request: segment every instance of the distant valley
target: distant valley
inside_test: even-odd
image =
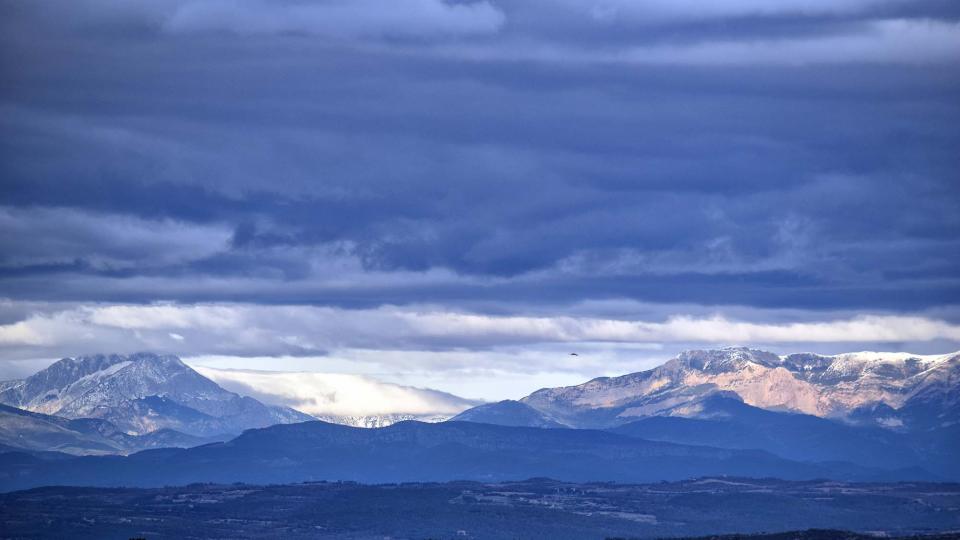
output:
[[[722,540],[867,540],[881,534],[896,537],[960,529],[960,490],[956,484],[854,484],[832,481],[792,482],[727,477],[654,484],[571,483],[542,479],[519,482],[466,482],[371,485],[329,482],[284,485],[203,484],[146,489],[120,489],[53,487],[0,495],[0,518],[10,536],[84,539],[119,538],[253,538],[382,540],[386,536],[399,539],[578,540],[637,539],[818,528],[814,532],[743,539],[739,536]],[[871,531],[870,536],[821,529]],[[956,539],[956,533],[942,535],[935,540]]]

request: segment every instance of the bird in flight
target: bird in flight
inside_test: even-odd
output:
[[[570,352],[570,356],[579,356],[578,353],[572,352],[571,354]]]

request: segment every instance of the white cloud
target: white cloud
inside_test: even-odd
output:
[[[548,38],[530,32],[523,15],[512,22],[507,19],[528,9],[507,5],[501,10],[493,0],[143,0],[135,3],[116,0],[76,0],[72,2],[39,1],[23,3],[50,24],[77,27],[85,31],[102,28],[151,29],[171,37],[213,33],[242,36],[302,35],[338,39],[374,40],[387,38],[389,51],[420,52],[436,46],[435,53],[457,57],[564,62],[610,62],[697,65],[786,65],[859,62],[937,63],[958,61],[957,23],[945,19],[878,20],[879,14],[897,13],[897,6],[910,6],[911,0],[556,0],[534,3],[535,17],[543,24],[575,21],[569,33]],[[772,37],[757,38],[748,34],[716,39],[707,34],[684,39],[682,35],[666,44],[636,45],[608,44],[600,49],[579,38],[610,22],[634,30],[641,44],[649,28],[716,20],[760,17],[800,20],[811,33],[784,32]],[[814,27],[821,17],[845,17],[846,26],[825,24],[824,32]],[[446,40],[442,37],[489,37],[479,40]],[[410,38],[406,47],[395,42],[395,38]],[[499,32],[509,22],[512,33]]]
[[[154,29],[169,34],[224,33],[246,36],[292,34],[339,38],[371,38],[467,36],[497,32],[504,22],[505,15],[488,0],[475,0],[470,2],[439,0],[139,0],[132,2],[124,0],[75,0],[68,2],[49,0],[37,0],[24,3],[24,7],[44,18],[48,24],[85,30],[101,30],[105,28]]]
[[[857,350],[908,350],[919,353],[941,353],[960,348],[960,325],[926,315],[846,315],[831,317],[813,312],[770,312],[758,309],[710,315],[703,307],[688,307],[683,315],[662,316],[664,307],[632,320],[624,312],[642,313],[640,306],[583,308],[578,316],[499,316],[448,311],[428,306],[390,307],[351,310],[328,307],[237,304],[71,305],[34,303],[22,304],[0,301],[0,314],[9,322],[0,328],[0,378],[22,375],[13,362],[101,352],[129,353],[144,350],[177,354],[205,367],[319,372],[268,377],[254,373],[232,376],[230,384],[247,384],[245,393],[260,392],[310,411],[399,411],[388,403],[403,403],[412,415],[430,409],[441,410],[444,400],[412,390],[377,384],[438,388],[461,395],[489,399],[518,398],[545,384],[569,384],[599,375],[612,375],[647,369],[688,348],[739,345],[759,346],[782,354],[806,349],[830,354]],[[331,398],[326,390],[342,384],[372,397],[366,405],[342,392]],[[331,373],[351,374],[360,378],[336,379]]]
[[[453,416],[477,403],[438,391],[386,383],[367,377],[349,374],[306,372],[281,372],[217,369],[195,364],[196,370],[229,390],[254,397],[268,403],[289,406],[312,415],[364,416],[369,415],[400,414]]]
[[[220,305],[190,306],[182,306],[170,304],[157,304],[155,305],[117,305],[99,306],[86,309],[91,323],[101,326],[129,329],[149,329],[153,330],[194,328],[235,330],[242,325],[242,310]]]
[[[672,318],[665,323],[640,323],[632,330],[626,330],[625,334],[636,337],[647,334],[660,335],[667,341],[694,341],[709,342],[772,343],[825,342],[835,343],[852,342],[890,342],[943,340],[960,341],[960,326],[938,320],[915,316],[864,316],[841,320],[772,324],[731,321],[719,316],[705,319],[679,316]]]
[[[559,42],[506,42],[450,45],[435,49],[436,54],[480,60],[518,60],[555,63],[647,65],[722,66],[794,66],[860,63],[927,64],[955,63],[960,61],[960,23],[934,20],[892,19],[866,22],[844,33],[758,38],[731,37],[725,38],[708,38],[676,43],[631,44],[597,49]]]
[[[496,32],[504,22],[504,15],[488,2],[450,3],[443,0],[329,0],[318,2],[251,0],[193,0],[182,3],[163,24],[164,29],[173,33],[201,32],[212,31],[247,35],[292,33],[336,37],[422,37],[483,34]]]
[[[637,344],[662,343],[884,343],[941,340],[960,341],[960,326],[925,316],[890,315],[869,315],[795,322],[763,322],[732,319],[722,315],[675,315],[662,320],[637,320],[583,316],[500,316],[458,312],[429,307],[387,307],[354,310],[330,307],[221,304],[165,304],[142,305],[122,304],[74,306],[40,311],[0,327],[3,344],[62,348],[95,346],[106,351],[171,346],[171,333],[176,333],[175,351],[199,354],[267,355],[317,353],[346,349],[403,350],[476,349],[522,344],[603,342]]]
[[[565,317],[496,317],[468,314],[436,312],[432,313],[402,313],[398,315],[408,321],[419,335],[458,337],[483,336],[505,338],[523,338],[531,341],[562,342],[595,341],[629,342],[774,343],[807,342],[881,342],[920,341],[937,339],[960,340],[960,326],[922,317],[900,316],[866,316],[843,320],[795,323],[755,323],[731,320],[721,316],[705,317],[675,316],[664,322],[657,322]]]
[[[585,10],[594,18],[600,20],[629,20],[642,23],[659,22],[676,19],[689,20],[753,16],[846,14],[857,13],[869,8],[886,5],[903,4],[903,0],[716,0],[709,1],[695,0],[595,0],[591,1],[575,0],[555,0],[569,8]]]
[[[623,51],[621,59],[628,62],[666,64],[739,65],[751,64],[776,65],[833,64],[856,62],[873,63],[910,63],[921,64],[960,61],[960,23],[919,20],[886,20],[868,23],[863,31],[847,34],[798,38],[761,39],[749,41],[716,41],[684,45],[644,47]]]
[[[35,322],[20,321],[12,324],[0,325],[0,346],[5,345],[23,345],[30,346],[47,345],[51,343]]]

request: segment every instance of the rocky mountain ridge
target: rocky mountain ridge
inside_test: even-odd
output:
[[[519,400],[548,419],[569,427],[610,427],[646,417],[664,415],[695,415],[697,411],[685,411],[685,406],[715,392],[732,392],[749,405],[770,410],[795,412],[856,423],[868,423],[896,429],[937,429],[957,424],[960,399],[960,353],[926,356],[897,353],[852,353],[830,356],[805,353],[781,356],[765,351],[737,347],[724,349],[687,351],[656,368],[617,377],[600,377],[575,386],[541,389]]]
[[[819,463],[788,460],[762,451],[725,449],[650,441],[604,431],[511,427],[465,422],[424,423],[408,421],[382,428],[364,429],[316,421],[249,430],[233,440],[186,449],[163,449],[140,452],[126,457],[51,458],[23,453],[0,453],[0,492],[45,485],[124,486],[159,486],[203,482],[272,484],[324,480],[343,480],[370,483],[428,482],[462,480],[490,481],[544,477],[575,481],[604,481],[627,482],[670,480],[712,475],[771,477],[790,479],[924,480],[932,477],[924,471],[886,471],[848,463]]]
[[[24,380],[5,382],[0,388],[0,403],[29,411],[71,419],[90,418],[108,421],[126,434],[142,435],[164,429],[171,429],[195,436],[204,437],[236,434],[251,428],[313,420],[310,416],[286,407],[268,406],[252,398],[229,392],[183,363],[179,358],[148,353],[129,355],[97,355],[63,359]]]

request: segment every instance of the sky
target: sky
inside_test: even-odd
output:
[[[535,389],[653,367],[684,349],[747,345],[777,352],[877,350],[946,353],[960,348],[960,4],[952,0],[317,0],[0,0],[0,378],[22,377],[61,357],[100,352],[163,351],[211,369],[290,370],[356,375],[481,399],[519,398]]]

